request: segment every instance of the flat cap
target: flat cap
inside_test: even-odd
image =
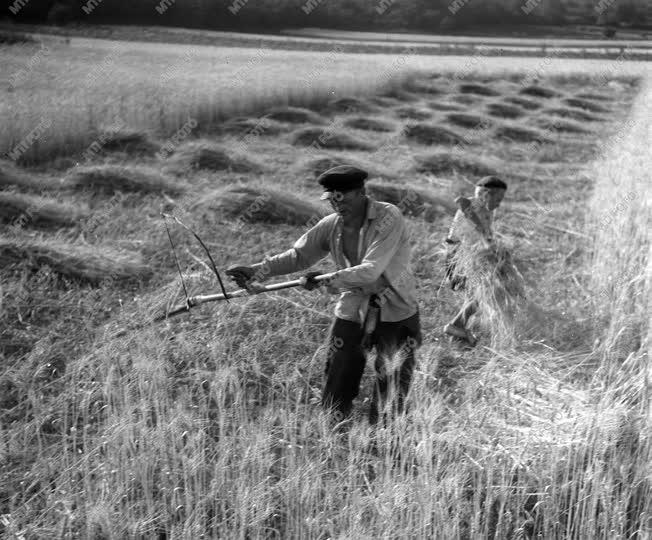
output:
[[[345,165],[339,165],[324,172],[319,176],[317,180],[320,185],[324,188],[325,192],[320,199],[326,199],[330,197],[330,192],[337,191],[345,192],[363,187],[368,174],[365,170],[353,166]]]
[[[476,183],[476,186],[481,187],[490,188],[507,189],[507,184],[496,176],[488,176],[484,177]]]

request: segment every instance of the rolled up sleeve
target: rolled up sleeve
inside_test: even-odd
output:
[[[341,290],[364,287],[375,283],[385,270],[398,248],[405,232],[405,224],[399,208],[391,208],[381,221],[376,232],[376,236],[371,242],[361,263],[355,266],[339,270],[333,274],[331,285]]]
[[[448,234],[445,240],[445,243],[450,245],[452,244],[456,244],[460,242],[460,236],[459,232],[461,219],[464,219],[464,215],[462,211],[458,209],[450,226]]]
[[[323,219],[298,239],[292,248],[280,254],[265,258],[263,262],[253,265],[255,273],[254,280],[263,281],[269,277],[288,274],[309,268],[323,258],[329,253],[328,239],[329,229],[328,217]]]

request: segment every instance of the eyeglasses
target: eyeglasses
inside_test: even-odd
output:
[[[358,190],[356,189],[352,189],[354,190],[342,191],[335,190],[331,191],[326,191],[321,197],[322,200],[329,200],[332,204],[346,200],[351,200],[355,198],[357,194]]]

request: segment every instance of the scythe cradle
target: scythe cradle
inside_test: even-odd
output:
[[[184,304],[176,306],[170,311],[155,318],[153,322],[158,322],[183,313],[189,312],[191,308],[206,303],[237,298],[250,295],[281,290],[305,285],[307,278],[303,277],[299,279],[278,283],[266,286],[255,287],[250,290],[246,289],[241,289],[231,292],[227,292],[213,258],[210,253],[207,247],[195,231],[186,225],[174,215],[162,213],[161,215],[164,221],[177,269],[179,273],[186,300]],[[193,234],[200,244],[206,253],[211,263],[211,266],[220,286],[222,292],[217,294],[189,296],[187,290],[175,249],[167,223],[167,218],[173,219],[180,225]],[[332,279],[333,274],[325,274],[312,277],[316,282],[325,282]]]
[[[267,286],[258,287],[252,290],[242,289],[227,293],[222,293],[207,295],[200,295],[187,297],[185,304],[177,306],[167,313],[159,316],[154,319],[157,322],[179,314],[188,312],[192,308],[210,302],[225,300],[269,292],[302,286],[306,283],[307,278],[303,278],[278,283]],[[318,282],[327,281],[331,279],[333,274],[316,275],[313,279]]]

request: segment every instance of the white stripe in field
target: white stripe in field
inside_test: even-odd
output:
[[[293,36],[335,39],[345,39],[349,41],[358,41],[362,43],[377,42],[382,43],[393,42],[419,44],[441,43],[460,44],[485,44],[497,46],[508,45],[521,45],[563,47],[568,46],[587,47],[604,46],[627,47],[633,46],[652,47],[652,39],[628,39],[574,38],[546,37],[502,37],[480,36],[459,36],[411,33],[373,32],[363,32],[319,29],[315,28],[289,30],[285,32],[288,36]],[[643,35],[650,35],[650,33],[639,32]]]
[[[323,72],[332,72],[340,68],[353,74],[360,73],[370,76],[375,67],[379,70],[393,66],[434,70],[456,71],[466,69],[472,62],[476,71],[489,72],[497,70],[515,72],[539,69],[544,63],[550,74],[578,73],[599,75],[606,70],[611,71],[617,76],[641,75],[652,72],[652,62],[628,60],[539,57],[484,57],[480,55],[447,55],[443,56],[387,54],[342,53],[323,51],[294,51],[236,47],[218,47],[206,45],[192,45],[161,43],[129,42],[118,42],[109,40],[82,38],[72,38],[70,47],[82,50],[112,50],[123,51],[127,56],[145,52],[156,57],[167,57],[171,59],[192,53],[193,60],[210,60],[216,69],[222,63],[227,73],[239,65],[249,66],[251,74],[267,72],[269,64],[292,62],[291,70],[284,74],[299,80],[323,67]],[[210,77],[211,73],[202,73]],[[357,73],[356,68],[363,68]],[[324,59],[330,60],[324,64]]]

